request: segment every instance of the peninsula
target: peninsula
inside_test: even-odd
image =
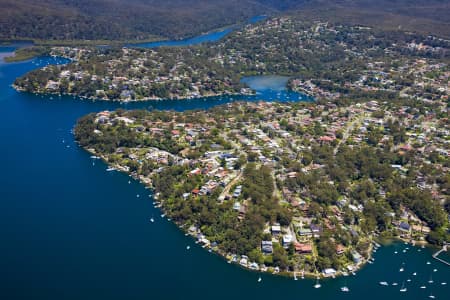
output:
[[[365,103],[339,106],[332,103],[232,103],[205,111],[171,112],[138,110],[92,113],[80,119],[75,128],[75,136],[80,145],[109,164],[111,168],[129,173],[154,190],[155,205],[161,208],[164,214],[205,247],[215,251],[229,260],[254,270],[276,273],[334,276],[352,272],[371,259],[372,244],[376,236],[397,237],[422,242],[442,243],[446,238],[447,215],[438,201],[448,199],[449,171],[449,154],[446,146],[449,128],[448,118],[443,117],[447,108],[445,101],[417,103],[415,107],[400,103],[370,101]]]

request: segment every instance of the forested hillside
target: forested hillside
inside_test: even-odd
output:
[[[271,9],[264,5],[260,5],[252,1],[232,0],[223,1],[219,0],[200,1],[196,0],[172,0],[168,1],[156,0],[17,0],[0,0],[1,13],[0,18],[0,38],[22,38],[67,40],[72,39],[89,39],[93,40],[106,39],[114,40],[135,39],[145,39],[155,36],[171,38],[179,38],[199,33],[223,26],[232,24],[262,13],[270,13]]]
[[[358,23],[364,25],[375,27],[388,30],[396,29],[413,31],[425,34],[431,34],[449,38],[450,36],[450,1],[446,0],[370,0],[307,0],[296,6],[302,8],[295,12],[301,14],[303,18],[314,19],[327,19],[334,22],[339,22],[353,25]]]
[[[428,32],[447,37],[450,26],[450,2],[443,0],[382,0],[378,1],[366,0],[212,0],[205,1],[197,0],[37,0],[0,0],[0,39],[39,39],[62,40],[138,40],[154,38],[181,38],[191,36],[220,27],[244,21],[250,17],[262,14],[299,13],[306,19],[316,18],[390,28],[399,28],[424,33]]]

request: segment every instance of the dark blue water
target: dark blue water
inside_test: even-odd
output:
[[[180,40],[176,40],[160,41],[144,43],[128,44],[127,46],[131,47],[154,48],[165,46],[176,47],[185,46],[189,46],[201,44],[207,42],[215,42],[220,40],[233,31],[239,27],[236,26],[230,26],[219,30],[215,30],[208,33],[191,38]],[[249,24],[253,24],[263,20],[268,17],[261,15],[250,18],[247,23]]]
[[[0,170],[0,299],[212,299],[274,299],[278,298],[327,299],[425,299],[431,291],[438,299],[448,299],[449,288],[439,284],[444,280],[450,282],[450,269],[431,259],[431,249],[411,248],[406,254],[401,251],[407,245],[395,244],[381,248],[376,254],[376,263],[366,267],[354,277],[323,281],[321,290],[314,290],[312,281],[287,279],[263,274],[261,283],[257,282],[258,274],[228,264],[220,258],[200,248],[168,221],[159,217],[160,212],[152,207],[150,192],[124,174],[105,171],[106,167],[103,163],[90,159],[89,154],[77,147],[70,132],[77,118],[90,112],[120,108],[146,108],[151,104],[154,108],[183,110],[193,108],[206,108],[232,100],[227,98],[121,104],[117,103],[83,101],[65,97],[50,100],[50,96],[38,96],[14,91],[10,86],[15,77],[44,64],[61,62],[50,57],[19,63],[8,64],[0,63]],[[407,284],[408,292],[403,294],[398,291],[399,287],[380,287],[378,282],[384,280],[401,282],[410,277],[414,280]],[[418,287],[428,280],[431,272],[435,283],[422,290]],[[345,283],[351,292],[345,295],[338,290]],[[397,272],[402,262],[406,263],[404,273]],[[153,215],[156,223],[148,222]],[[191,249],[186,251],[186,245],[191,245]],[[413,279],[412,272],[419,273]]]

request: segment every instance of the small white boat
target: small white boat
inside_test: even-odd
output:
[[[165,214],[161,214],[161,218],[164,218],[165,216]]]
[[[422,286],[419,288],[423,289],[426,289],[426,286]]]
[[[111,171],[115,171],[116,169],[112,167],[109,167],[105,170],[109,172]]]
[[[141,195],[137,194],[136,197],[139,198],[140,196]]]
[[[437,269],[433,269],[433,272],[437,272],[438,270]]]
[[[407,279],[407,282],[411,282],[411,279]]]
[[[428,282],[429,284],[430,282],[430,284],[434,282],[431,275],[430,274],[430,278]]]
[[[258,282],[261,282],[262,280],[262,278],[260,276],[258,279]]]
[[[403,272],[404,270],[404,268],[402,266],[399,270],[399,272]]]
[[[428,260],[426,264],[429,265],[431,264]]]
[[[315,287],[317,289],[321,287],[321,283],[320,285],[319,280],[317,277],[316,284],[314,285],[314,289]]]
[[[392,286],[397,286],[399,284],[396,282],[394,282],[393,281]]]
[[[186,249],[189,250],[190,248],[189,244],[187,247],[186,245]]]
[[[404,283],[403,281],[402,286],[400,290],[400,292],[406,292],[407,290],[407,289],[404,284]]]
[[[154,218],[152,216],[150,219],[150,222],[154,223],[152,222],[154,222]]]
[[[341,286],[341,291],[344,292],[349,292],[350,291],[348,287],[346,286],[342,287]]]
[[[445,282],[441,282],[441,285],[447,285],[447,283]]]
[[[383,286],[388,286],[388,283],[386,281],[382,281],[378,283]]]
[[[411,275],[416,276],[418,274],[415,272]]]
[[[294,280],[298,280],[297,275],[296,277],[296,272],[294,272]]]
[[[435,296],[431,294],[430,293],[429,298],[434,299],[435,299]]]
[[[398,252],[399,251],[395,251],[394,254],[397,254]]]

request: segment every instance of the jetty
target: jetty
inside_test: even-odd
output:
[[[448,243],[447,243],[443,245],[442,249],[441,249],[432,255],[433,258],[448,266],[450,266],[450,262],[448,262],[438,257],[442,252],[447,251],[447,248],[450,244]]]

